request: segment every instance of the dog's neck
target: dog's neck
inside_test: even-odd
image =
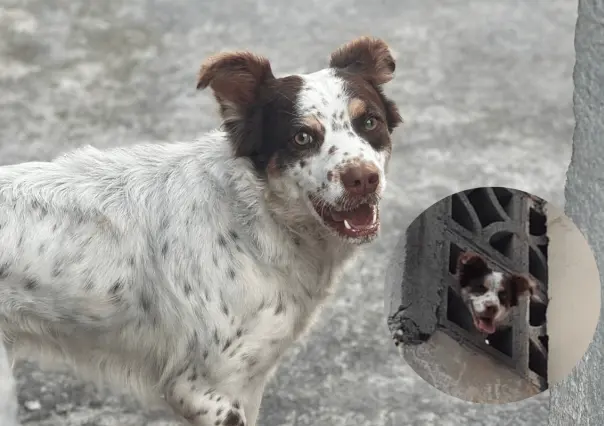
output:
[[[299,200],[290,200],[267,188],[264,199],[272,219],[279,228],[290,246],[294,249],[290,253],[294,254],[295,258],[288,260],[293,263],[301,261],[305,263],[314,264],[320,272],[316,283],[304,283],[311,286],[307,289],[319,299],[323,299],[333,292],[333,286],[339,279],[349,261],[359,252],[359,246],[346,242],[335,236],[316,220],[305,204]]]
[[[333,235],[315,218],[300,196],[292,196],[291,191],[270,185],[267,179],[258,173],[248,159],[235,157],[231,151],[227,149],[229,142],[225,133],[218,133],[219,137],[224,138],[219,144],[202,141],[203,155],[208,162],[204,162],[212,171],[212,179],[220,190],[229,194],[229,213],[247,236],[248,243],[260,262],[280,268],[285,269],[301,261],[307,264],[312,263],[320,270],[342,270],[345,264],[358,250],[358,246],[348,243]]]
[[[336,236],[317,220],[310,208],[300,197],[291,197],[289,193],[276,190],[271,185],[267,185],[264,189],[263,199],[265,203],[265,207],[274,221],[296,246],[304,245],[318,255],[337,252],[344,253],[350,252],[351,254],[357,251],[358,246],[347,242]]]

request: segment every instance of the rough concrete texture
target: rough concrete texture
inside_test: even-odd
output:
[[[399,347],[401,354],[417,374],[430,384],[434,384],[437,389],[447,394],[466,401],[482,403],[502,404],[520,401],[535,396],[541,392],[537,386],[496,360],[476,350],[474,346],[461,343],[459,339],[455,339],[445,332],[439,330],[435,332],[427,343],[420,345],[405,345]]]
[[[572,157],[567,176],[565,191],[566,204],[565,212],[575,223],[587,239],[595,255],[601,282],[604,272],[604,188],[603,182],[604,172],[604,123],[602,119],[604,112],[604,3],[600,0],[580,0],[575,40],[576,56],[576,65],[574,73],[574,109],[576,124],[573,140]],[[565,426],[569,424],[592,426],[604,424],[604,408],[602,404],[604,397],[604,329],[600,320],[593,341],[582,361],[569,377],[551,390],[551,403],[550,424],[554,426]]]
[[[312,71],[324,66],[330,50],[359,34],[370,33],[388,39],[398,58],[398,78],[387,90],[399,103],[407,123],[396,136],[388,193],[383,212],[384,237],[372,247],[347,276],[331,306],[326,309],[306,344],[293,349],[265,394],[260,424],[265,426],[544,425],[549,406],[546,395],[516,405],[490,406],[473,405],[441,394],[418,377],[397,354],[386,327],[383,294],[384,271],[395,244],[410,222],[423,210],[441,198],[469,187],[499,185],[520,188],[561,205],[574,121],[572,111],[573,36],[577,5],[567,0],[386,0],[370,3],[358,0],[291,0],[285,3],[266,0],[116,0],[92,1],[0,0],[0,164],[48,159],[66,149],[86,144],[108,147],[152,139],[188,139],[217,125],[214,101],[208,93],[195,93],[195,75],[202,58],[217,50],[248,47],[271,57],[275,71],[281,73]],[[176,425],[166,413],[147,413],[126,399],[105,396],[67,374],[42,373],[32,364],[18,364],[16,371],[19,390],[20,418],[25,425],[106,426]]]
[[[385,275],[386,298],[389,305],[387,323],[391,334],[396,344],[413,345],[420,344],[431,338],[439,324],[439,314],[446,296],[445,283],[442,277],[443,259],[448,251],[443,242],[446,222],[450,209],[450,203],[447,198],[432,205],[419,215],[408,227],[405,235],[400,237],[405,240],[406,248],[405,252],[395,252],[390,256],[397,260],[389,265]],[[404,270],[398,269],[399,259],[405,266]]]
[[[6,373],[9,371],[10,367],[8,356],[2,344],[0,344],[0,426],[16,426],[18,409],[15,391],[15,381],[13,376]]]

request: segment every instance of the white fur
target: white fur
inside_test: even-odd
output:
[[[256,177],[248,160],[233,158],[226,133],[217,130],[192,143],[151,144],[101,151],[88,146],[50,162],[36,162],[0,167],[0,329],[13,357],[37,355],[42,359],[67,361],[87,377],[126,386],[141,397],[163,396],[174,410],[197,426],[223,425],[255,426],[266,380],[276,368],[281,355],[305,330],[358,246],[326,233],[315,217],[282,213],[305,208],[306,196],[291,199],[291,194],[272,189]],[[291,235],[300,235],[296,243]]]
[[[473,314],[480,316],[484,314],[489,307],[495,308],[496,313],[492,319],[493,323],[498,326],[509,316],[510,309],[502,304],[499,297],[499,293],[503,288],[503,283],[504,275],[500,272],[494,271],[484,277],[484,285],[488,291],[480,294],[470,292],[467,288],[463,290],[464,297],[471,307]]]
[[[348,132],[342,125],[347,125],[352,130],[352,124],[348,109],[351,96],[346,93],[345,82],[335,74],[334,69],[324,69],[313,73],[300,76],[304,82],[304,87],[299,96],[298,105],[299,114],[303,117],[308,116],[315,117],[324,127],[326,132],[325,141],[316,155],[306,159],[304,167],[296,163],[289,172],[293,175],[296,184],[306,192],[315,194],[320,193],[321,198],[328,204],[334,206],[345,194],[339,176],[340,172],[349,164],[364,163],[375,166],[380,174],[380,187],[376,190],[380,194],[384,192],[386,182],[385,173],[388,156],[387,151],[376,151],[366,141],[353,131]],[[330,181],[327,176],[328,171],[334,174]],[[335,115],[338,128],[333,127]],[[335,150],[333,154],[328,153],[334,146]]]
[[[469,294],[469,299],[472,301],[474,312],[481,315],[489,306],[496,306],[500,311],[501,305],[498,294],[502,287],[501,283],[504,275],[500,272],[493,272],[485,277],[485,286],[488,290],[481,294]]]

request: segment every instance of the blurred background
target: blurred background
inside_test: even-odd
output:
[[[572,110],[573,43],[577,4],[568,0],[375,0],[293,0],[278,3],[273,0],[79,0],[0,0],[0,165],[51,158],[66,150],[87,144],[103,147],[126,145],[142,141],[189,140],[219,124],[216,107],[210,93],[195,92],[195,79],[201,60],[220,50],[247,49],[269,57],[276,74],[312,72],[326,66],[329,52],[358,35],[382,36],[391,46],[397,60],[397,76],[386,92],[397,101],[407,123],[397,131],[383,216],[383,237],[360,258],[341,284],[338,295],[324,312],[307,340],[291,351],[265,394],[260,422],[261,426],[540,425],[547,425],[548,393],[518,404],[495,406],[471,405],[440,393],[418,377],[397,353],[387,333],[383,296],[384,272],[399,236],[419,213],[441,198],[474,186],[505,186],[525,190],[563,207],[564,176],[570,159],[574,120]],[[25,425],[108,426],[177,425],[169,413],[139,406],[126,397],[100,391],[68,374],[41,372],[33,363],[19,363],[16,367],[20,421]]]

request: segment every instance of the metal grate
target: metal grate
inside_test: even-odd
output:
[[[422,340],[427,339],[426,330],[433,332],[438,328],[461,342],[497,359],[543,390],[547,389],[547,361],[548,345],[545,319],[546,305],[535,301],[517,306],[508,318],[504,328],[490,336],[487,343],[482,335],[474,328],[471,316],[461,299],[459,286],[455,277],[458,256],[462,251],[470,250],[480,254],[494,270],[511,273],[522,273],[530,275],[537,285],[537,297],[547,302],[547,243],[544,201],[522,191],[493,187],[468,190],[454,195],[435,204],[414,221],[407,232],[407,259],[402,287],[407,290],[398,309],[390,314],[389,325],[396,340],[417,343],[410,334],[408,324],[413,323],[416,329],[424,329]],[[421,316],[416,308],[423,305],[418,298],[427,297],[437,304],[434,318]]]

